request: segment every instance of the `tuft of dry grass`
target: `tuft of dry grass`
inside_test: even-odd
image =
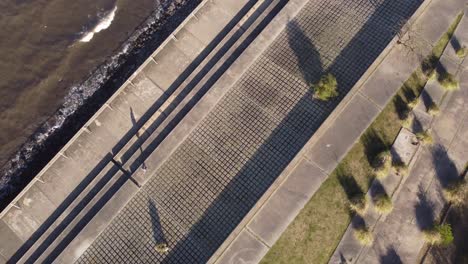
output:
[[[365,195],[363,193],[362,195],[358,195],[352,198],[349,202],[349,206],[351,210],[358,214],[363,215],[364,215],[367,210],[368,206],[368,203]]]
[[[443,192],[445,199],[451,203],[456,206],[460,206],[464,204],[466,202],[467,196],[468,187],[466,181],[464,180],[460,180],[451,184],[446,188],[443,191]]]
[[[427,130],[425,131],[416,133],[416,136],[417,138],[422,144],[429,145],[433,144],[433,139],[431,134],[429,130]]]
[[[427,108],[427,111],[430,115],[435,116],[439,114],[440,110],[436,103],[432,102]]]
[[[407,176],[409,171],[408,165],[407,165],[403,162],[399,161],[395,161],[392,163],[392,167],[395,171],[397,175],[402,176]]]
[[[445,72],[440,74],[439,73],[438,80],[439,82],[443,88],[450,91],[459,89],[459,82],[455,77],[455,76],[447,72]]]
[[[380,194],[375,197],[374,200],[374,207],[377,212],[382,214],[386,214],[390,213],[393,209],[393,206],[391,198],[386,194]]]
[[[362,227],[354,230],[354,235],[361,245],[368,246],[372,244],[374,239],[373,236],[372,232],[367,228],[366,227]]]
[[[389,173],[392,166],[392,158],[390,152],[391,151],[384,151],[377,155],[375,159],[373,164],[374,168],[374,172],[377,178],[382,179],[388,176]]]
[[[464,46],[460,48],[456,51],[456,55],[461,59],[465,58],[468,53],[468,49]]]
[[[401,120],[401,126],[405,128],[410,129],[413,124],[414,119],[414,115],[412,114],[408,114],[405,118]]]

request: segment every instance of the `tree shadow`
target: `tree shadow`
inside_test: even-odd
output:
[[[337,168],[337,177],[340,184],[346,194],[348,200],[352,200],[353,198],[358,197],[364,195],[364,192],[357,182],[353,176],[345,173],[343,169],[339,168]]]
[[[374,180],[369,190],[370,195],[373,200],[375,201],[375,199],[376,199],[382,195],[388,195],[384,187],[379,179],[374,179]]]
[[[411,110],[408,106],[407,102],[405,101],[401,95],[397,94],[396,94],[392,101],[394,105],[397,112],[398,116],[400,120],[405,120],[409,115],[411,111]]]
[[[416,133],[423,132],[424,130],[423,124],[422,123],[416,115],[414,115],[413,121],[411,125],[412,129],[413,132]]]
[[[417,205],[415,207],[415,213],[416,223],[420,230],[426,230],[432,227],[434,223],[435,217],[434,208],[434,204],[430,201],[421,185],[420,187],[419,185],[417,196],[419,201]]]
[[[429,93],[428,93],[426,89],[424,89],[421,93],[421,98],[426,110],[428,110],[431,106],[435,104],[434,100],[433,99]]]
[[[368,161],[371,166],[375,168],[375,160],[378,155],[384,151],[388,150],[390,148],[385,143],[381,137],[373,128],[369,128],[361,137],[361,142],[362,142],[364,146],[364,150]]]
[[[435,168],[437,178],[443,188],[447,188],[451,184],[459,180],[460,180],[458,169],[454,163],[448,155],[447,151],[443,145],[437,144],[432,148],[432,152],[433,164]]]
[[[462,47],[458,39],[454,34],[450,40],[450,43],[452,47],[453,47],[455,51],[459,51]]]
[[[403,263],[400,257],[393,246],[391,246],[391,247],[387,249],[387,251],[385,255],[380,256],[380,263],[383,264],[401,264]]]

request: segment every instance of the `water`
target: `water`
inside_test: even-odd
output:
[[[1,167],[0,184],[0,201],[18,191],[19,186],[24,186],[26,180],[18,179],[47,141],[53,135],[59,133],[68,119],[86,103],[108,80],[113,73],[128,59],[125,55],[136,50],[147,48],[142,37],[149,32],[158,32],[167,18],[185,6],[194,6],[195,0],[14,0],[1,0],[0,5],[0,101],[0,163]],[[154,44],[149,51],[154,50]],[[141,61],[135,60],[137,65]]]

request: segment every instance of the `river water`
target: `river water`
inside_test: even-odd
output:
[[[141,36],[150,31],[157,32],[157,27],[164,27],[164,20],[197,0],[0,0],[0,167],[0,199],[12,192],[18,192],[10,183],[22,174],[18,172],[27,167],[37,150],[49,137],[61,129],[66,120],[100,89],[118,67],[125,62],[125,54],[140,48],[146,48]],[[154,45],[149,49],[154,50]]]

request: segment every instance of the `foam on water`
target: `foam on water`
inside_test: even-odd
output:
[[[80,42],[89,42],[94,36],[94,34],[98,33],[101,31],[106,29],[111,25],[113,20],[114,20],[115,14],[117,10],[117,6],[115,6],[112,10],[111,12],[110,12],[100,20],[98,24],[92,29],[84,34],[82,38],[81,37]]]

